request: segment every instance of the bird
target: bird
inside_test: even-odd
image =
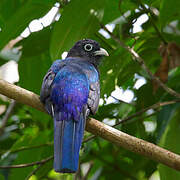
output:
[[[100,87],[99,72],[98,67],[103,56],[109,56],[108,52],[99,45],[99,43],[94,40],[88,39],[84,39],[76,42],[72,48],[69,51],[65,59],[62,60],[58,59],[54,61],[47,73],[44,77],[40,94],[40,100],[44,105],[47,112],[53,117],[54,121],[54,171],[61,173],[74,173],[78,170],[79,162],[79,153],[81,146],[83,138],[86,120],[89,114],[95,114],[97,110],[99,105],[100,93]]]

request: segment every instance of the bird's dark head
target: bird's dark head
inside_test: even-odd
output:
[[[96,67],[99,64],[100,60],[103,56],[109,56],[107,51],[104,49],[100,47],[99,43],[94,40],[89,39],[85,39],[77,42],[75,44],[70,50],[68,53],[67,57],[78,57],[82,58],[95,65]]]

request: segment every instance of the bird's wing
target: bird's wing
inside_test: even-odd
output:
[[[48,112],[48,113],[52,115],[53,114],[52,109],[52,103],[50,99],[51,87],[52,89],[52,84],[56,75],[58,71],[66,65],[65,63],[60,60],[58,60],[54,62],[46,74],[43,80],[43,81],[40,94],[40,99],[43,104],[45,104],[45,107]]]
[[[99,81],[95,82],[94,82],[90,84],[89,94],[88,101],[88,106],[92,114],[95,114],[98,109],[99,102],[100,96],[100,85]]]
[[[53,72],[51,68],[50,68],[45,76],[43,80],[42,86],[40,94],[40,97],[41,101],[45,103],[46,99],[49,97],[50,93],[51,86],[53,81],[56,74],[57,73]]]

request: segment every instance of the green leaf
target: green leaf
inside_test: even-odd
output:
[[[136,9],[137,7],[138,9],[138,1],[130,0],[125,0],[127,1],[120,0],[119,3],[119,11],[121,12],[121,16],[122,15],[128,11],[128,10],[132,10],[132,11]]]
[[[155,95],[153,92],[153,89],[151,81],[148,81],[147,83],[142,86],[136,91],[135,90],[135,94],[137,98],[136,102],[137,102],[136,108],[138,109],[136,110],[139,110],[143,108],[145,108],[152,105],[153,104],[154,104],[162,99],[164,91],[162,92],[161,88],[158,92],[157,91]]]
[[[180,5],[180,1],[178,0],[171,1],[167,0],[163,0],[161,1],[160,14],[160,20],[162,27],[163,27],[169,23],[170,22],[176,20],[180,20],[180,11],[179,9]]]
[[[180,122],[179,119],[180,113],[179,109],[178,111],[174,117],[172,119],[169,125],[168,126],[167,133],[166,131],[165,137],[162,137],[165,139],[163,144],[163,148],[170,149],[168,150],[172,151],[176,153],[179,153],[180,151],[180,145],[177,141],[177,139],[180,135],[180,125],[179,127]],[[164,165],[160,164],[158,167],[160,174],[160,178],[164,180],[179,179],[180,179],[180,173],[177,171]]]
[[[5,179],[3,175],[0,174],[0,179],[3,180]]]
[[[157,120],[157,142],[159,142],[163,134],[168,126],[168,125],[174,114],[176,110],[180,105],[180,103],[176,103],[176,104],[164,106],[160,112],[158,113]]]
[[[56,1],[44,0],[46,1],[36,0],[28,0],[22,7],[17,10],[5,24],[4,27],[0,33],[0,49],[2,49],[10,40],[15,38],[20,35],[21,32],[27,27],[30,22],[31,21],[36,18],[40,18],[42,16],[52,7],[55,2]]]
[[[96,0],[73,0],[65,7],[61,17],[59,21],[57,22],[56,23],[53,31],[52,38],[50,46],[50,52],[52,59],[56,59],[61,57],[61,55],[64,51],[68,51],[74,44],[77,41],[84,38],[91,38],[94,33],[100,28],[98,22],[97,17],[101,15],[102,11],[99,11],[103,8],[104,0],[94,1]],[[94,12],[98,13],[96,17],[93,13]]]
[[[15,11],[23,5],[26,0],[16,0],[16,2],[14,1],[5,0],[1,0],[0,3],[0,14],[6,19],[10,18]]]
[[[168,78],[168,84],[167,82],[168,87],[174,88],[173,89],[177,92],[179,92],[180,88],[180,84],[178,80],[179,80],[180,76],[180,67],[177,68],[171,71],[172,72],[168,74],[170,74]]]
[[[126,61],[126,64],[123,66],[122,67],[121,71],[119,72],[117,84],[120,86],[121,86],[125,89],[126,89],[131,86],[131,88],[134,84],[134,74],[137,73],[140,68],[139,64],[131,59],[129,55],[129,58],[128,56],[125,58],[128,58],[124,61]]]
[[[43,144],[47,142],[48,140],[48,139],[45,132],[39,132],[37,127],[33,128],[27,128],[25,132],[27,133],[19,139],[14,145],[12,148],[13,149],[20,148],[24,146],[27,147],[27,146],[31,147],[31,146]],[[12,163],[15,164],[20,164],[29,163],[42,160],[44,157],[44,153],[46,148],[48,148],[50,153],[47,154],[51,154],[53,148],[48,146],[42,146],[44,147],[34,148],[35,149],[30,148],[26,150],[18,152],[16,160]],[[9,180],[18,179],[25,179],[28,175],[33,169],[33,165],[29,167],[23,168],[23,170],[20,168],[18,168],[12,169],[10,175]],[[45,157],[47,158],[49,155]],[[30,157],[32,158],[29,158]]]
[[[19,85],[24,88],[34,92],[38,94],[40,93],[41,86],[43,79],[43,78],[50,67],[51,63],[52,63],[48,53],[47,52],[34,56],[27,56],[23,54],[19,62],[19,66],[18,66],[20,78]],[[30,82],[32,83],[29,83]]]
[[[125,66],[127,65],[129,61],[129,57],[130,57],[127,51],[121,48],[118,48],[118,49],[112,52],[110,56],[105,59],[100,67],[101,76],[100,81],[101,79],[101,95],[103,98],[104,94],[107,94],[108,97],[115,88],[116,82],[121,76],[121,71],[123,71],[123,69],[127,70]]]
[[[31,33],[27,38],[25,38],[18,43],[17,46],[22,45],[23,49],[22,49],[24,57],[25,56],[37,56],[42,53],[49,50],[50,40],[51,32],[51,28],[53,28],[48,27],[44,28],[40,31]]]
[[[107,24],[107,23],[111,22],[119,16],[121,15],[118,7],[119,3],[119,1],[113,1],[105,0],[105,3],[104,14],[102,22],[103,24]]]
[[[160,64],[162,57],[160,55],[158,51],[158,49],[160,45],[161,40],[160,39],[157,35],[157,34],[150,32],[149,33],[145,32],[144,32],[138,40],[136,44],[135,43],[135,48],[136,50],[144,60],[146,64],[151,70],[151,71],[155,72],[157,70],[157,66]]]
[[[43,78],[50,67],[51,63],[52,63],[50,58],[48,52],[45,52],[36,56],[27,56],[23,54],[19,62],[19,66],[18,66],[20,78],[19,83],[20,86],[31,91],[35,92],[36,94],[40,94],[41,87],[43,79]],[[46,114],[39,111],[33,108],[29,108],[29,109],[33,115],[33,119],[36,121],[40,122],[44,125],[48,125],[46,124],[49,120],[50,118],[51,117]]]
[[[21,8],[26,0],[18,0],[14,1],[10,0],[12,1],[6,0],[1,0],[0,3],[0,18],[2,22],[1,27],[1,28],[5,26],[4,25],[9,18],[12,17],[15,12],[20,8]]]

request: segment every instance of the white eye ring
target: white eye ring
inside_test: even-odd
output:
[[[85,50],[87,51],[91,51],[93,49],[93,45],[91,44],[86,44],[84,47]]]

